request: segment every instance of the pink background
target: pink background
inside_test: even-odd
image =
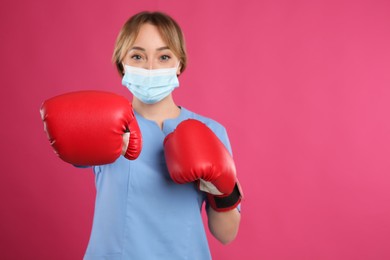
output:
[[[151,1],[81,1],[77,0],[53,1],[4,0],[0,2],[1,62],[1,126],[0,221],[0,259],[82,259],[91,229],[95,192],[93,175],[90,170],[77,169],[56,158],[45,136],[39,113],[41,102],[49,97],[69,91],[89,89],[108,90],[131,97],[121,83],[110,60],[116,36],[121,26],[130,15],[142,10],[161,10],[169,13],[182,25],[188,43],[189,67],[181,77],[181,87],[174,92],[178,104],[219,121],[228,129],[240,178],[246,197],[242,205],[242,223],[238,238],[230,246],[222,246],[210,237],[211,248],[214,259],[330,259],[390,259],[390,134],[389,112],[390,108],[390,1],[303,1],[272,0],[234,1]]]

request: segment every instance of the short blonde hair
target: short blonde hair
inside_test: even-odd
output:
[[[133,44],[139,32],[142,25],[146,23],[149,23],[156,26],[162,38],[169,48],[179,60],[181,65],[180,72],[183,72],[186,67],[187,61],[187,56],[184,37],[181,29],[174,19],[166,14],[159,12],[150,12],[144,11],[133,16],[128,19],[122,28],[116,40],[113,56],[112,60],[121,76],[124,76],[124,70],[122,62],[126,54]]]

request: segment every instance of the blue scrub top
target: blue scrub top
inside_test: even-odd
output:
[[[91,236],[84,259],[89,260],[122,260],[126,259],[143,260],[188,259],[195,260],[211,259],[210,252],[202,220],[201,211],[202,205],[206,198],[204,193],[199,191],[194,183],[182,184],[177,184],[172,181],[167,170],[164,156],[163,143],[165,136],[172,132],[181,121],[190,118],[204,122],[219,138],[231,153],[231,148],[225,128],[215,121],[182,108],[179,117],[164,121],[162,130],[154,121],[148,120],[136,113],[136,117],[142,133],[143,141],[143,147],[140,155],[136,160],[130,161],[121,156],[114,163],[106,165],[93,167],[96,183],[96,194],[95,211]]]

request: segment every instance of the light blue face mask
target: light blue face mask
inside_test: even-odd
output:
[[[122,84],[129,89],[132,94],[144,103],[149,104],[153,104],[158,102],[169,95],[175,88],[179,86],[179,82],[177,76],[177,69],[179,65],[174,68],[162,69],[158,69],[150,70],[131,66],[125,65],[125,73],[122,79]]]

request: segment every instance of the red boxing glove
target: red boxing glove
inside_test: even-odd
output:
[[[199,189],[208,193],[208,200],[211,207],[217,211],[227,211],[236,207],[241,202],[241,191],[236,176],[236,170],[234,162],[229,152],[215,134],[203,123],[194,119],[189,119],[180,123],[175,130],[167,136],[164,141],[164,146],[165,156],[169,173],[174,182],[181,184],[198,181]]]
[[[80,166],[87,166],[107,164],[113,162],[121,155],[123,142],[123,136],[126,132],[130,132],[129,143],[125,156],[128,159],[132,160],[137,158],[141,152],[142,144],[142,139],[140,130],[132,109],[131,103],[125,98],[113,93],[98,91],[81,91],[60,95],[47,100],[43,103],[40,111],[42,119],[44,123],[44,129],[55,152],[63,161]]]

